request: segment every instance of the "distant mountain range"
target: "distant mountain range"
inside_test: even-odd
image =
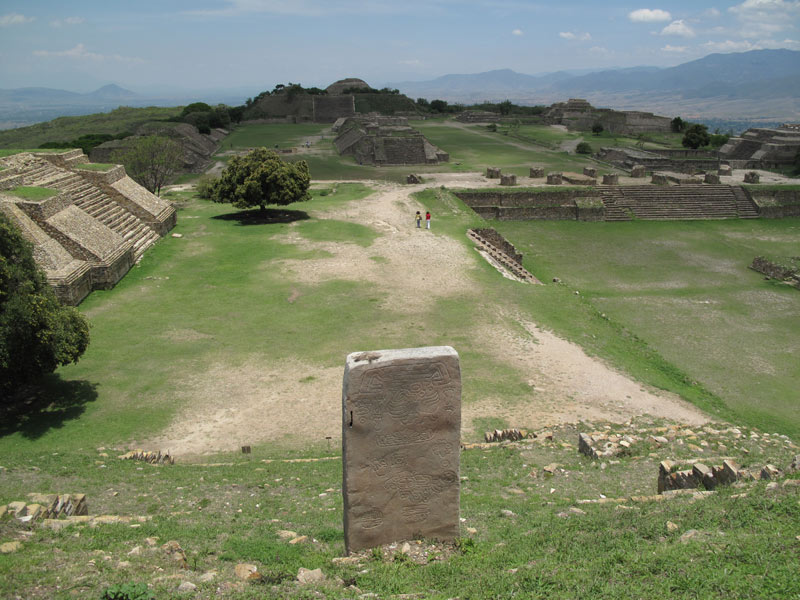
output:
[[[508,100],[526,104],[548,104],[574,97],[585,98],[595,105],[623,109],[647,110],[668,116],[741,118],[775,120],[800,121],[800,51],[781,50],[757,50],[741,53],[715,54],[670,68],[642,67],[609,70],[577,75],[562,71],[538,76],[525,75],[507,69],[475,74],[447,75],[429,81],[392,83],[386,84],[413,98],[441,99],[450,102],[470,103]]]
[[[562,71],[540,75],[528,75],[505,69],[475,74],[449,74],[429,81],[386,83],[412,98],[442,99],[452,103],[473,103],[509,100],[521,104],[549,104],[573,97],[585,98],[596,106],[627,110],[643,110],[666,116],[679,116],[691,119],[734,119],[750,121],[800,122],[800,51],[781,50],[756,50],[742,53],[714,54],[670,68],[645,67],[623,68],[592,72],[580,71]],[[24,126],[62,116],[107,112],[120,106],[176,106],[196,101],[213,103],[242,104],[246,96],[231,91],[209,92],[179,92],[160,95],[136,93],[112,83],[87,94],[38,87],[0,90],[0,129]]]

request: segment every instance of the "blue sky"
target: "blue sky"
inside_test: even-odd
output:
[[[55,87],[84,92],[112,82],[137,91],[172,89],[212,90],[225,88],[257,92],[287,81],[323,86],[346,76],[360,77],[375,86],[390,82],[426,80],[449,73],[475,73],[504,67],[532,75],[557,70],[646,65],[672,66],[716,52],[737,52],[763,48],[800,49],[800,0],[740,0],[732,3],[673,0],[635,2],[599,0],[372,0],[156,0],[76,0],[70,1],[0,0],[0,88],[32,86]]]

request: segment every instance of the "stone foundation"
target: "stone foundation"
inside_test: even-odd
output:
[[[563,182],[563,177],[562,173],[548,173],[546,183],[549,185],[561,185]]]
[[[500,186],[513,186],[517,185],[517,176],[513,174],[507,175],[501,175],[501,181]]]

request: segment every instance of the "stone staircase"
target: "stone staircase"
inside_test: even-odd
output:
[[[749,193],[742,187],[737,186],[732,188],[732,190],[736,200],[736,205],[739,218],[746,219],[752,219],[760,217],[757,208]]]
[[[496,246],[490,241],[486,239],[473,230],[469,230],[466,235],[472,240],[478,244],[479,249],[487,254],[518,280],[528,283],[542,284],[537,278],[529,272],[519,263],[514,260]]]
[[[45,187],[69,193],[75,206],[79,208],[117,233],[125,240],[133,243],[134,257],[137,261],[145,251],[159,239],[159,235],[138,217],[116,202],[99,188],[76,173],[56,167],[47,161],[37,157],[24,173],[25,185]]]
[[[743,194],[737,194],[737,188],[725,185],[690,185],[668,186],[641,185],[600,187],[603,201],[606,206],[606,220],[612,221],[629,220],[633,218],[645,220],[691,220],[716,219],[754,218],[758,216],[754,204]]]

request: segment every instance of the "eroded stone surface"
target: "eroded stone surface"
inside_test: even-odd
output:
[[[451,540],[459,535],[459,458],[461,391],[459,359],[455,350],[447,346],[354,353],[347,357],[343,386],[343,482],[345,543],[347,552],[413,538]]]

